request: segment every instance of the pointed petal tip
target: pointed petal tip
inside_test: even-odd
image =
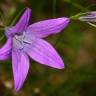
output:
[[[58,18],[56,19],[58,23],[57,22],[57,26],[63,25],[62,26],[60,32],[62,30],[69,24],[70,20],[69,18],[65,17],[60,17],[62,18]]]
[[[20,91],[21,87],[19,87],[15,86],[14,89],[15,93],[18,93]]]
[[[17,93],[19,90],[16,88],[14,88],[15,93]]]
[[[19,86],[18,82],[14,81],[14,90],[16,93],[20,90],[22,86]]]
[[[31,8],[28,8],[27,6],[26,11],[30,13],[31,12]]]
[[[13,70],[14,84],[14,88],[15,92],[18,92],[22,87],[26,79],[28,73],[29,67],[29,59],[27,55],[23,52],[17,52],[19,51],[14,48],[14,50],[12,50],[12,66]]]
[[[48,66],[51,68],[56,69],[60,69],[58,70],[62,69],[62,71],[65,67],[64,64],[57,64],[59,65],[54,65],[56,66],[52,65],[50,66],[51,65],[46,65]],[[43,64],[45,65],[47,64]]]
[[[65,68],[64,65],[62,66],[61,66],[57,69],[64,69]]]
[[[60,64],[59,66],[55,66],[54,68],[59,69],[64,69],[65,68],[64,64]]]
[[[56,34],[62,31],[63,29],[67,27],[70,21],[70,19],[66,17],[61,17],[59,18],[50,19],[46,20],[40,21],[30,25],[29,26],[27,29],[27,33],[31,35],[35,34],[33,35],[36,36],[40,38],[43,38],[53,34]]]
[[[5,33],[6,37],[8,37],[12,36],[16,34],[20,34],[25,31],[29,24],[31,13],[31,9],[30,8],[26,8],[24,11],[23,13],[22,11],[22,16],[21,14],[20,18],[17,23],[13,26],[12,26],[5,28]]]

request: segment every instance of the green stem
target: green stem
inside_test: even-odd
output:
[[[89,10],[85,8],[78,4],[74,2],[72,2],[69,0],[65,0],[63,1],[71,4],[75,7],[81,10],[81,11],[83,11],[77,14],[73,16],[69,17],[70,19],[75,20],[79,18],[79,16],[83,15],[85,13],[81,13],[84,12],[87,12]],[[62,37],[62,34],[60,34],[55,42],[55,46],[58,45],[58,40],[59,42]]]
[[[1,42],[3,40],[5,36],[3,35],[1,35],[0,40]]]
[[[53,8],[52,7],[53,10],[53,18],[57,17],[56,16],[56,0],[53,0],[53,6],[52,4]]]
[[[81,15],[82,13],[81,12],[77,14],[69,17],[70,19],[74,20],[78,19]]]
[[[79,19],[82,15],[86,15],[87,13],[88,12],[83,12],[85,13],[81,12],[77,14],[69,17],[70,19],[75,20]]]
[[[18,14],[17,16],[16,14],[16,16],[10,25],[11,26],[15,24],[18,18],[24,10],[25,8],[21,10]]]
[[[81,9],[79,10],[86,12],[84,11],[88,11],[89,10],[85,8],[77,3],[73,2],[70,1],[72,0],[65,0],[63,1],[71,4],[75,7],[79,9]]]

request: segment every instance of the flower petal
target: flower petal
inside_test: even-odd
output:
[[[50,66],[54,68],[56,68],[60,69],[64,68],[64,64],[61,58],[52,46],[47,42],[41,39],[36,39],[33,43],[32,45],[26,46],[25,50],[28,55],[34,60],[42,64]]]
[[[31,11],[31,9],[27,8],[24,13],[21,17],[20,19],[15,26],[16,30],[20,31],[18,32],[24,31],[27,27],[29,23]]]
[[[19,91],[23,84],[26,78],[29,68],[29,60],[27,55],[23,52],[19,52],[18,50],[14,49],[12,51],[12,65],[13,69],[14,81],[15,90],[16,92]]]
[[[4,60],[9,58],[10,56],[12,45],[12,39],[10,37],[2,48],[0,48],[0,60]]]
[[[69,21],[69,19],[65,17],[61,17],[63,18],[52,19],[41,21],[33,24],[28,27],[27,31],[29,34],[33,34],[41,38],[45,37],[49,35],[58,33],[68,25]]]
[[[28,26],[30,18],[31,10],[32,9],[27,8],[23,14],[20,19],[15,26],[9,27],[4,30],[6,30],[5,35],[6,33],[7,37],[16,33],[20,34],[21,33],[24,31],[25,31],[25,30]]]

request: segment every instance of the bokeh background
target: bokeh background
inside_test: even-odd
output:
[[[55,69],[42,65],[39,64],[30,59],[31,63],[30,64],[30,70],[25,83],[24,84],[21,90],[17,93],[14,92],[13,85],[13,77],[12,73],[11,60],[4,61],[0,61],[0,96],[96,96],[96,28],[93,27],[84,22],[81,22],[77,20],[71,20],[69,26],[64,29],[61,33],[54,35],[47,37],[49,38],[44,38],[48,41],[54,46],[59,53],[60,55],[63,59],[65,63],[65,69],[63,70],[59,70]],[[32,17],[31,22],[34,22],[42,20],[51,18],[62,17],[64,16],[69,17],[76,14],[80,12],[85,12],[91,10],[96,10],[96,0],[0,0],[0,48],[6,41],[6,37],[2,40],[1,40],[4,33],[4,30],[2,30],[2,26],[10,26],[11,23],[15,24],[18,19],[24,8],[29,7],[32,9]]]

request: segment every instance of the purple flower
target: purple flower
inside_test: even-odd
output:
[[[90,11],[92,12],[88,12],[81,14],[84,15],[80,17],[79,20],[89,22],[96,22],[96,11]]]
[[[28,23],[30,19],[31,9],[27,8],[24,13],[21,17],[17,24],[14,26],[13,26],[6,28],[5,34],[8,39],[6,43],[0,50],[0,60],[4,60],[10,58],[12,58],[12,64],[14,80],[15,91],[19,91],[23,84],[26,78],[29,68],[29,60],[28,56],[32,58],[34,60],[40,63],[41,64],[47,65],[54,68],[60,69],[64,68],[64,64],[61,58],[52,46],[46,41],[41,38],[43,38],[49,36],[49,35],[58,33],[67,26],[70,20],[68,18],[64,17],[55,19],[51,19],[43,21],[38,22],[31,25],[28,24]]]

